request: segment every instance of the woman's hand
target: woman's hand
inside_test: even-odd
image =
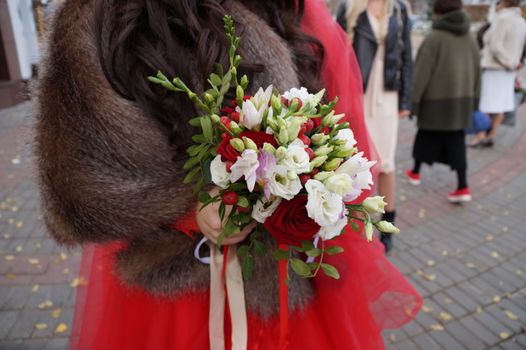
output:
[[[226,206],[225,215],[225,219],[221,222],[219,214],[219,207],[222,202],[218,201],[207,206],[201,210],[202,203],[198,203],[196,210],[196,221],[202,233],[211,241],[216,244],[225,224],[229,214],[232,210],[232,206]],[[243,241],[247,236],[255,227],[257,223],[252,222],[239,233],[230,236],[222,241],[222,245],[232,245]],[[219,188],[215,187],[208,193],[213,197],[219,193]]]

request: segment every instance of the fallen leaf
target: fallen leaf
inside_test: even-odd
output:
[[[426,210],[424,209],[420,209],[419,211],[419,215],[418,213],[420,219],[421,219],[425,218],[426,212]]]
[[[18,221],[18,223],[17,221],[15,227],[18,229],[22,228],[24,224],[22,221]]]
[[[6,240],[8,240],[12,237],[8,234],[3,234],[3,238]]]
[[[449,254],[447,250],[443,250],[441,254],[443,255],[441,256],[447,256]]]
[[[35,258],[28,258],[28,262],[32,265],[36,265],[40,263],[39,259]]]
[[[500,338],[504,340],[508,338],[509,338],[510,334],[509,336],[509,333],[505,332],[500,332],[499,334]]]
[[[440,311],[439,318],[440,320],[445,322],[449,321],[453,319],[452,315],[446,312],[442,311],[441,313]]]
[[[23,248],[21,245],[18,245],[15,249],[15,251],[19,253],[22,252]]]
[[[8,224],[14,224],[15,223],[15,219],[11,218],[8,219]]]
[[[48,328],[48,325],[45,323],[38,323],[34,325],[37,330],[44,330]]]
[[[435,261],[433,260],[428,260],[427,263],[427,265],[431,267],[435,265]]]
[[[499,303],[501,301],[501,297],[497,295],[495,296],[494,296],[492,300],[494,304],[495,303]]]
[[[68,258],[67,254],[66,254],[63,252],[60,253],[60,258],[63,262],[64,261]]]
[[[34,284],[36,285],[33,285],[32,289],[32,293],[36,293],[39,289],[39,285],[38,284]]]
[[[60,317],[62,313],[62,309],[58,308],[59,309],[55,309],[51,312],[51,316],[56,319]]]
[[[480,314],[480,312],[481,314],[483,310],[482,307],[478,306],[476,309],[476,312]]]
[[[453,300],[449,298],[445,298],[444,300],[446,304],[452,304],[453,302]]]
[[[11,255],[7,255],[9,256],[6,256],[3,258],[7,261],[13,261],[15,258],[15,256]]]
[[[69,274],[70,271],[69,268],[65,268],[63,271],[63,274]]]
[[[485,239],[487,240],[485,241],[492,241],[494,240],[494,236],[492,235],[487,235]]]
[[[39,304],[38,307],[40,309],[44,309],[49,308],[53,306],[53,302],[50,300],[45,300],[45,301]]]
[[[433,308],[426,305],[423,305],[422,307],[422,311],[426,313],[429,313],[433,311]]]
[[[87,285],[87,281],[84,278],[80,277],[82,278],[77,278],[73,279],[73,280],[70,284],[70,285],[72,288],[76,288],[80,286],[84,286]]]
[[[12,273],[8,273],[7,276],[8,280],[12,281],[16,279],[16,275]]]
[[[519,269],[515,271],[516,274],[520,276],[524,274],[523,273],[522,270]]]
[[[475,264],[471,262],[467,262],[466,265],[466,267],[471,268],[469,269],[473,269],[477,267],[476,266]]]
[[[496,258],[494,259],[498,259],[500,256],[498,252],[496,251],[492,251],[491,253],[491,257]]]
[[[400,201],[403,202],[407,200],[405,199],[407,199],[405,195],[401,195],[400,197]]]
[[[392,333],[389,335],[389,339],[391,343],[394,343],[396,340],[396,335]]]
[[[64,323],[60,323],[59,326],[58,324],[55,330],[55,333],[63,333],[67,331],[68,330],[68,326]]]
[[[428,281],[432,281],[436,280],[436,274],[430,274],[426,273],[421,270],[417,270],[417,275],[421,276],[424,279]]]
[[[514,320],[518,320],[518,316],[513,313],[513,312],[509,310],[505,310],[504,312],[509,319]]]
[[[431,330],[434,331],[443,331],[444,329],[444,327],[442,325],[438,324],[432,324],[430,327]]]
[[[505,233],[509,231],[509,228],[506,226],[505,225],[502,229],[502,232],[506,232]]]

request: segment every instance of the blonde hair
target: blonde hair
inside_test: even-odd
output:
[[[346,0],[346,13],[347,31],[350,39],[353,40],[354,33],[354,29],[359,16],[363,12],[367,9],[368,0]],[[396,0],[385,0],[385,10],[384,14],[388,17],[390,17],[394,10],[394,5]]]

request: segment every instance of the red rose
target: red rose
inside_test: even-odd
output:
[[[306,206],[308,199],[307,195],[298,195],[289,201],[283,200],[276,209],[272,216],[265,221],[264,225],[271,235],[277,240],[278,244],[283,244],[301,246],[301,241],[311,240],[315,234],[319,233],[320,227],[312,218],[308,217]]]
[[[279,146],[273,135],[268,134],[264,132],[260,132],[248,130],[239,134],[238,138],[246,137],[252,140],[257,145],[258,149],[263,147],[263,143],[268,143],[272,145],[277,148]]]
[[[221,155],[222,160],[226,162],[227,161],[233,162],[237,161],[237,157],[241,155],[240,154],[237,150],[234,149],[230,143],[230,140],[233,138],[229,136],[227,137],[222,139],[221,143],[219,144],[217,149],[217,153]]]

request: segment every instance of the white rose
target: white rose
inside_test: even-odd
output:
[[[292,199],[295,195],[299,193],[302,187],[299,177],[291,180],[288,176],[288,169],[281,165],[277,165],[268,183],[269,189],[271,194],[278,196],[287,200]]]
[[[231,181],[235,182],[244,176],[247,183],[247,186],[250,192],[252,192],[254,188],[257,176],[256,177],[256,172],[259,166],[258,155],[256,151],[248,149],[243,152],[242,154],[232,166],[231,169],[232,176]]]
[[[357,143],[357,142],[354,137],[353,131],[350,129],[343,129],[339,131],[338,132],[334,138],[334,139],[339,140],[345,140],[346,142],[347,143],[343,146],[347,149],[353,148]]]
[[[352,181],[351,177],[347,174],[335,174],[325,179],[324,183],[327,189],[332,192],[336,193],[342,196],[352,191],[353,187],[352,186]]]
[[[295,145],[290,145],[286,150],[286,155],[284,159],[280,161],[280,164],[284,166],[289,170],[293,171],[298,174],[310,172],[310,159],[308,154],[303,146]]]
[[[268,217],[272,215],[280,203],[281,203],[282,199],[278,197],[274,197],[268,201],[264,202],[261,199],[257,201],[253,208],[252,215],[251,213],[252,218],[261,223],[264,223]]]
[[[342,231],[346,226],[348,222],[347,216],[345,215],[334,224],[329,226],[321,226],[320,230],[316,236],[321,238],[323,240],[329,240],[341,235]]]
[[[364,200],[362,204],[365,209],[367,212],[372,214],[377,213],[381,213],[381,214],[385,213],[385,209],[384,209],[387,204],[384,200],[384,196],[377,196],[373,197],[369,197]]]
[[[211,176],[213,183],[222,188],[226,188],[230,181],[230,173],[228,173],[226,167],[226,163],[221,161],[221,156],[217,155],[211,163],[210,166]]]
[[[306,206],[308,214],[308,216],[321,226],[330,226],[341,220],[345,212],[345,208],[342,196],[327,190],[323,184],[317,180],[308,180],[305,186],[308,193],[308,201]]]

